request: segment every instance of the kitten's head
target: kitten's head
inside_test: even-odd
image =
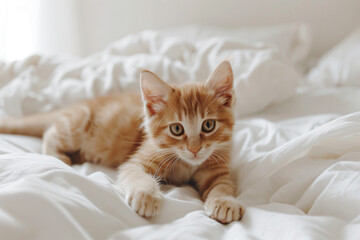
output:
[[[220,64],[210,76],[206,82],[200,83],[189,83],[179,86],[170,86],[153,73],[148,71],[143,71],[141,75],[141,87],[146,116],[145,127],[148,134],[160,148],[167,152],[174,153],[183,160],[193,165],[198,165],[202,163],[218,150],[228,147],[232,136],[232,129],[234,124],[233,111],[234,100],[233,87],[233,76],[231,66],[229,62],[225,61]]]

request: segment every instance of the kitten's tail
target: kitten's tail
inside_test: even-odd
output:
[[[52,125],[59,116],[59,111],[50,112],[33,115],[28,116],[20,118],[0,118],[0,133],[12,134],[27,135],[31,136],[42,137],[43,133]]]

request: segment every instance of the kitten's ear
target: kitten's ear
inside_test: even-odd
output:
[[[232,103],[233,91],[233,74],[231,65],[229,61],[223,61],[211,74],[207,81],[206,82],[206,86],[207,88],[215,91],[217,97],[219,97],[224,100],[224,105],[230,107]]]
[[[140,78],[141,82],[141,90],[144,103],[149,114],[152,116],[162,109],[165,105],[169,95],[172,91],[172,88],[152,72],[146,70],[141,72]]]

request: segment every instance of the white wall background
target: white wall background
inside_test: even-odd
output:
[[[102,50],[105,46],[127,34],[150,28],[155,29],[194,24],[209,25],[221,27],[240,27],[263,26],[293,22],[305,22],[311,27],[314,35],[312,57],[318,57],[346,36],[355,28],[360,26],[360,0],[0,0],[0,57],[7,59],[17,59],[34,52],[49,54],[88,55],[94,52]],[[18,14],[24,10],[28,14]]]

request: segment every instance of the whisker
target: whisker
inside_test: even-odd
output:
[[[176,157],[174,154],[173,153],[172,157],[175,157],[175,158],[173,158],[171,159],[169,165],[168,163],[165,169],[164,174],[165,178],[166,178],[168,174],[169,176],[169,183],[171,183],[170,179],[171,173],[171,166],[173,166],[173,165],[176,160]],[[170,167],[169,171],[167,174],[167,170],[170,165]]]
[[[171,160],[172,156],[171,155],[169,156],[163,160],[162,160],[158,166],[156,171],[154,175],[157,176],[163,165],[170,160]]]
[[[221,164],[218,159],[217,159],[215,155],[213,156],[214,158],[212,159],[214,159],[219,167],[221,166]]]
[[[157,152],[151,155],[151,156],[147,162],[147,166],[146,171],[147,172],[150,166],[158,159],[162,157],[167,156],[170,152],[171,154],[170,150],[162,150],[159,152]],[[155,157],[156,156],[158,157]]]
[[[218,154],[218,153],[213,152],[214,156],[216,156],[217,159],[221,161],[229,168],[229,166],[225,159],[224,159],[219,155]]]
[[[171,161],[172,160],[172,156],[170,156],[165,159],[166,160],[161,161],[161,162],[158,168],[157,169],[156,173],[154,174],[156,175],[160,174],[160,172],[162,168],[163,165]],[[165,176],[165,172],[164,170],[164,174]],[[168,164],[167,165],[168,167]]]
[[[169,175],[169,180],[170,184],[172,182],[171,179],[171,178],[173,175],[177,177],[177,175],[175,174],[171,174],[172,171],[175,164],[177,167],[177,165],[179,162],[180,158],[178,156],[174,156],[176,157],[172,164],[170,168]],[[174,168],[176,169],[176,167]]]

